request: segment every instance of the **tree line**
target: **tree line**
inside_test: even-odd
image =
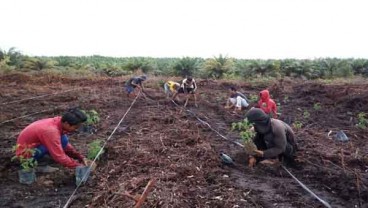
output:
[[[216,79],[227,78],[238,78],[277,77],[277,78],[285,76],[309,79],[345,77],[350,77],[356,75],[368,77],[368,59],[355,59],[351,58],[347,59],[331,58],[305,59],[281,59],[283,60],[271,59],[266,60],[258,59],[238,59],[220,55],[216,57],[206,59],[198,57],[166,58],[136,57],[127,57],[123,58],[115,57],[106,57],[97,55],[76,57],[70,56],[47,57],[41,56],[36,57],[24,55],[14,48],[10,48],[8,51],[0,49],[0,70],[39,71],[45,70],[62,71],[66,74],[71,73],[86,73],[109,76],[115,76],[128,75],[134,73],[138,68],[145,73],[157,75],[172,76],[185,76],[190,75],[203,78],[212,78]]]

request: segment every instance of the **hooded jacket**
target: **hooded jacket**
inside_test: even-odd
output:
[[[297,147],[295,140],[294,132],[289,125],[280,120],[271,118],[261,110],[256,108],[252,108],[246,115],[247,119],[253,124],[257,133],[253,141],[260,140],[266,145],[266,149],[262,151],[264,153],[263,157],[267,159],[268,158],[273,158],[283,154],[287,156],[292,155],[296,151]]]
[[[258,105],[260,109],[261,109],[267,114],[272,114],[273,119],[274,118],[277,118],[277,108],[275,103],[273,99],[270,98],[270,95],[268,90],[264,90],[260,92],[260,100],[258,101]]]

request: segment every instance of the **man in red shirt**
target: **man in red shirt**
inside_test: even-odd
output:
[[[277,118],[277,107],[273,99],[270,98],[270,95],[268,90],[264,90],[260,92],[260,98],[258,102],[258,107],[263,110],[266,114],[268,114],[273,118]]]
[[[66,112],[61,118],[60,116],[52,118],[43,119],[35,122],[29,125],[23,130],[21,132],[17,140],[17,147],[16,154],[17,156],[32,157],[37,160],[48,154],[58,163],[68,168],[74,169],[78,166],[88,165],[88,160],[78,152],[75,149],[68,141],[68,138],[65,133],[74,131],[78,129],[82,123],[86,121],[87,117],[79,109],[73,109]],[[35,149],[35,153],[33,155],[29,155],[29,151],[26,149]],[[77,161],[71,158],[77,159]]]

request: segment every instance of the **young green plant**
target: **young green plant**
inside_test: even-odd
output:
[[[251,94],[249,98],[250,103],[254,103],[257,102],[259,97],[258,96],[258,95]]]
[[[254,150],[257,150],[257,148],[253,142],[253,140],[252,140],[255,135],[254,129],[253,131],[252,129],[253,125],[246,119],[242,120],[244,121],[232,123],[232,130],[235,130],[240,131],[240,136],[244,144],[245,151],[249,154],[253,154]]]
[[[22,153],[22,155],[17,156],[17,155],[12,157],[11,160],[12,161],[18,160],[20,162],[21,168],[23,171],[28,172],[30,171],[38,165],[38,162],[32,156],[36,153],[36,149],[32,148],[25,147]],[[13,146],[12,151],[15,153],[20,146],[18,143],[17,145]]]
[[[100,120],[100,118],[98,112],[95,110],[91,110],[87,111],[83,110],[82,111],[86,116],[87,118],[86,125],[93,125],[97,124]]]
[[[320,111],[321,107],[320,103],[315,103],[313,106],[314,110],[318,111],[319,109]]]
[[[101,143],[102,141],[97,139],[95,140],[88,145],[88,151],[87,158],[91,160],[93,160],[98,156],[99,156],[98,154],[100,151],[102,147]],[[100,155],[104,153],[104,151],[103,149]],[[99,159],[98,157],[97,159]]]
[[[293,124],[293,125],[297,130],[302,128],[302,123],[299,121],[295,121]]]
[[[306,119],[308,119],[310,116],[310,114],[306,109],[303,113],[303,117]]]
[[[362,129],[365,129],[368,125],[368,121],[366,117],[366,113],[362,112],[358,114],[358,122],[357,126]]]

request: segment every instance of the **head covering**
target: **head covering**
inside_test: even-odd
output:
[[[262,102],[268,102],[270,98],[270,94],[268,90],[264,90],[260,92],[260,98]]]
[[[146,75],[142,75],[139,77],[143,80],[146,80],[147,78],[147,76]]]
[[[264,134],[269,132],[270,130],[271,132],[271,120],[269,116],[262,110],[258,108],[252,108],[247,112],[246,117],[248,120],[248,121],[254,125],[255,129],[258,133]]]

